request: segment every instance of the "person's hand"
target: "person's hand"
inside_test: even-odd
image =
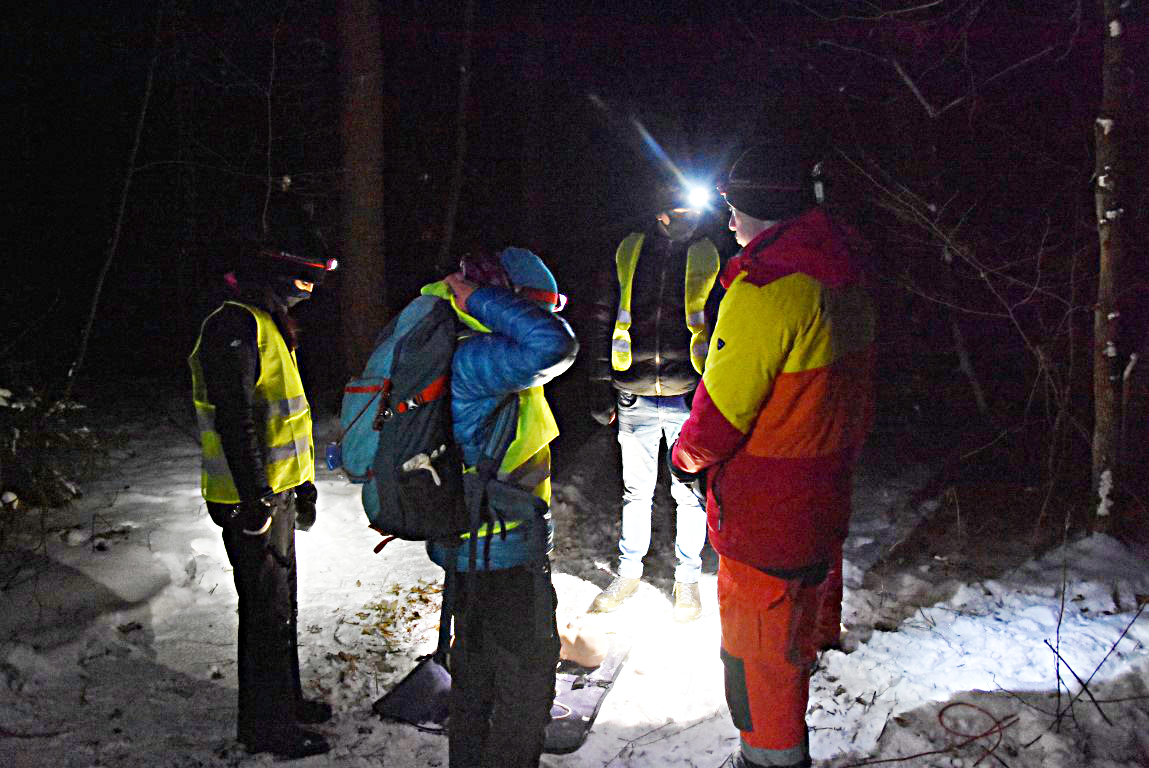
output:
[[[465,279],[461,271],[449,275],[443,280],[451,290],[458,308],[463,312],[467,311],[466,304],[467,300],[477,287],[477,285]]]
[[[295,529],[302,531],[308,531],[315,524],[317,512],[316,508],[317,490],[312,482],[304,482],[295,488],[295,504],[296,512]]]
[[[689,472],[679,467],[674,463],[673,458],[677,445],[677,441],[668,449],[666,462],[668,470],[675,480],[688,486],[705,507],[707,494],[707,487],[706,468],[695,472]]]
[[[263,535],[271,526],[274,509],[273,498],[270,494],[254,500],[241,502],[228,510],[223,527],[240,530],[247,535]]]
[[[674,463],[673,458],[677,445],[677,439],[669,448],[666,455],[667,468],[673,477],[680,482],[685,483],[690,483],[697,479],[700,475],[704,474],[704,470],[697,472],[689,472],[679,467]]]
[[[614,388],[612,386],[599,383],[591,384],[592,389],[590,398],[591,402],[591,415],[598,423],[605,426],[610,424],[617,418],[617,400]]]

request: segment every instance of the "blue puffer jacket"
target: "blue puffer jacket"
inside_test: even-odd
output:
[[[477,289],[467,300],[468,313],[493,332],[476,334],[458,344],[452,364],[452,414],[455,438],[462,448],[466,465],[473,466],[477,463],[485,435],[478,434],[488,417],[507,394],[547,383],[567,370],[574,362],[579,346],[571,327],[564,319],[543,309],[535,302],[520,298],[504,288],[484,286]]]
[[[452,416],[455,439],[462,448],[466,466],[474,467],[489,436],[484,429],[492,412],[508,394],[543,385],[568,369],[578,353],[578,342],[566,321],[531,301],[519,297],[504,288],[485,286],[476,290],[467,300],[468,314],[492,332],[488,333],[477,331],[457,345],[452,364]],[[479,571],[495,571],[525,564],[549,549],[553,528],[548,516],[544,525],[521,525],[497,535],[481,537]],[[430,541],[427,546],[429,557],[445,569],[453,554],[458,571],[470,570],[469,547],[446,547],[442,542]]]

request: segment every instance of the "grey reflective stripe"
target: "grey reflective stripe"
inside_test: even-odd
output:
[[[203,456],[202,464],[203,470],[210,476],[230,476],[230,469],[224,456],[212,457]]]
[[[688,326],[702,326],[705,322],[705,311],[697,311],[699,312],[690,313],[687,317],[687,322]]]
[[[809,757],[808,743],[805,739],[801,744],[789,749],[779,750],[754,747],[748,744],[743,738],[740,745],[743,756],[754,765],[766,767],[784,767],[805,764]]]
[[[617,317],[616,324],[630,324],[632,321],[631,313],[626,309],[620,308]]]
[[[291,443],[273,447],[268,450],[267,460],[269,464],[292,459],[298,456],[306,458],[310,449],[310,443],[307,436],[301,436]],[[204,471],[213,476],[230,476],[230,469],[225,456],[210,457],[204,456],[202,464]]]
[[[623,353],[629,353],[630,349],[630,343],[628,339],[614,339],[612,342],[612,351]]]
[[[210,409],[197,407],[196,412],[199,429],[201,433],[215,431],[214,422],[214,409]]]
[[[304,435],[296,438],[294,442],[282,445],[270,447],[267,453],[267,460],[269,464],[292,459],[297,456],[304,457],[308,455],[310,444],[308,437]]]
[[[284,419],[302,412],[308,407],[308,404],[305,395],[298,396],[274,401],[267,401],[266,404],[268,410],[269,416],[277,416]]]
[[[274,401],[265,402],[269,415],[285,419],[298,415],[307,409],[308,405],[305,395]],[[214,431],[214,408],[208,407],[196,407],[198,425],[201,432]]]

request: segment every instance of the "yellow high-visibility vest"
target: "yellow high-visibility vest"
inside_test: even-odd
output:
[[[252,313],[256,321],[260,373],[255,385],[256,422],[262,421],[261,447],[266,460],[267,484],[277,493],[314,479],[314,452],[311,414],[302,383],[295,354],[289,349],[270,314],[263,310],[239,302],[227,301]],[[193,397],[199,426],[202,452],[201,487],[204,500],[232,505],[241,501],[223,451],[221,439],[215,427],[215,405],[209,401],[199,357],[203,327],[189,359],[193,388]],[[208,319],[224,308],[222,304]]]
[[[701,238],[688,248],[685,281],[685,323],[691,333],[690,359],[697,373],[702,374],[709,345],[709,332],[706,325],[705,308],[707,299],[719,272],[720,262],[716,248],[707,238]],[[629,330],[632,323],[631,306],[634,276],[645,235],[641,233],[632,233],[621,242],[616,252],[616,264],[620,293],[619,307],[612,338],[611,358],[613,370],[628,370],[632,363],[631,341]]]

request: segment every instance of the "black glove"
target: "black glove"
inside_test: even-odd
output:
[[[270,527],[274,510],[274,494],[269,493],[257,499],[240,503],[230,507],[222,507],[223,513],[222,520],[213,515],[215,522],[225,528],[239,530],[246,534],[253,535],[260,535],[266,532]]]
[[[615,420],[617,413],[616,391],[613,386],[600,382],[591,382],[591,415],[599,424],[608,425]]]
[[[688,486],[705,507],[707,494],[706,468],[695,472],[689,472],[680,468],[674,464],[673,457],[677,444],[677,439],[667,452],[667,466],[670,473],[676,481]]]
[[[316,508],[317,490],[313,483],[308,481],[301,484],[294,489],[295,495],[295,507],[296,511],[295,528],[301,531],[308,531],[315,524],[317,512]]]

